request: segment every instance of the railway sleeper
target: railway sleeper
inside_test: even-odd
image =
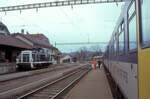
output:
[[[31,96],[29,97],[48,97],[50,95],[46,94],[36,94]]]

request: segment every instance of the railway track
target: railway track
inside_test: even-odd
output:
[[[15,98],[20,99],[55,99],[59,97],[59,99],[60,99],[60,96],[61,98],[63,93],[64,95],[64,91],[65,93],[67,89],[68,89],[73,85],[79,81],[90,69],[85,68],[80,70],[79,70],[71,73],[56,80],[52,82],[40,87],[40,88],[33,90],[32,91],[25,94],[19,97],[15,97]]]
[[[71,67],[67,66],[60,66],[62,67],[58,66],[56,67],[47,68],[34,70],[26,71],[20,71],[13,73],[11,73],[0,75],[0,82],[6,82],[12,80],[20,79],[21,77],[21,79],[25,77],[29,77],[30,75],[30,77],[36,75],[38,75],[50,72],[55,71],[63,70],[72,67],[70,66]]]

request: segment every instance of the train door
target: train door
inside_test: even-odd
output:
[[[138,20],[137,19],[138,27],[138,72],[139,74],[138,73],[139,78],[138,76],[139,82],[139,99],[150,99],[150,76],[149,78],[150,74],[150,13],[149,8],[150,0],[135,0],[137,1],[136,5],[137,3],[137,10],[138,16],[137,14]]]
[[[109,52],[109,45],[107,48],[107,65],[109,70],[110,70],[109,61],[109,55],[110,57]]]
[[[109,54],[108,59],[109,61],[108,62],[109,70],[111,73],[110,69],[111,71],[111,44],[109,47]]]

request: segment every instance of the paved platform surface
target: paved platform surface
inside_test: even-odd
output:
[[[65,97],[64,95],[64,99],[113,99],[112,94],[107,80],[103,67],[101,70],[99,69],[94,70],[94,69],[89,72],[83,79],[81,79],[79,83],[72,89],[70,91]]]

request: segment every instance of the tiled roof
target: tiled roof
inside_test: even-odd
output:
[[[54,47],[52,48],[55,50],[56,54],[61,54],[61,53],[58,48]]]
[[[8,34],[10,34],[10,33],[6,25],[1,22],[0,23],[0,27],[4,29],[0,31],[4,31]]]
[[[9,46],[20,48],[27,49],[32,49],[32,47],[20,40],[16,38],[9,35],[0,35],[0,45],[4,45]]]
[[[32,42],[37,45],[48,48],[52,48],[52,46],[49,42],[48,38],[46,37],[42,34],[25,34],[17,33],[17,35],[20,35]]]

